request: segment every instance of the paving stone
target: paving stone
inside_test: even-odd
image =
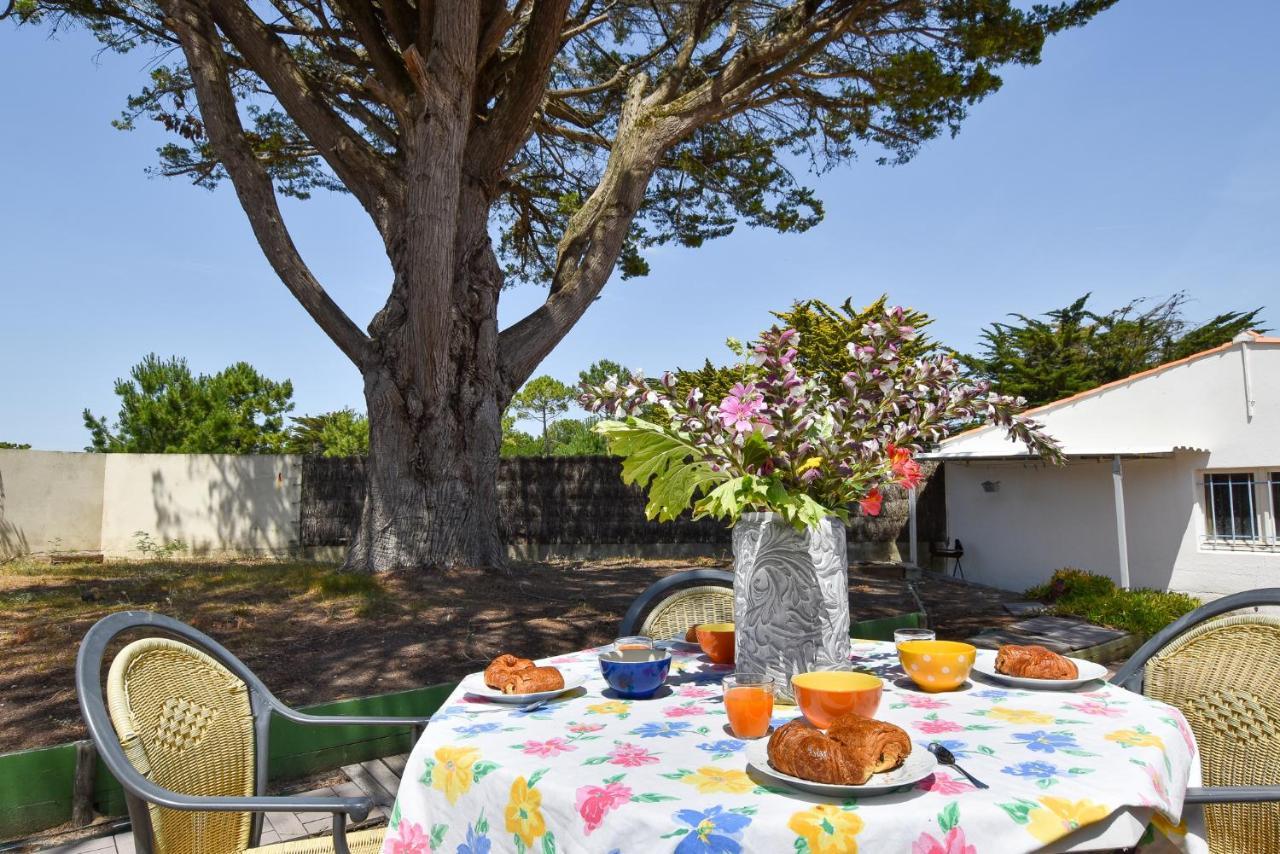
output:
[[[1084,621],[1054,616],[1039,616],[1012,624],[1007,629],[1030,636],[1048,639],[1065,645],[1068,649],[1075,650],[1123,638],[1126,632],[1093,625]]]
[[[1031,616],[1043,614],[1047,607],[1044,603],[1037,601],[1025,601],[1021,602],[1008,602],[1003,604],[1004,610],[1015,616]]]
[[[116,849],[113,837],[107,836],[84,840],[59,846],[46,850],[46,854],[114,854]]]
[[[1025,633],[1008,629],[990,629],[968,639],[969,643],[979,648],[988,649],[997,649],[1001,646],[1008,644],[1025,645],[1033,644],[1040,645],[1059,653],[1068,653],[1072,649],[1065,644],[1052,638],[1029,635]]]

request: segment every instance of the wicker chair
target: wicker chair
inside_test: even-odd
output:
[[[1194,732],[1201,756],[1204,787],[1189,789],[1186,802],[1204,804],[1210,850],[1225,852],[1280,851],[1280,618],[1259,613],[1222,617],[1229,612],[1263,605],[1280,605],[1280,587],[1242,592],[1219,599],[1184,615],[1144,644],[1116,675],[1113,683],[1173,705],[1182,711]]]
[[[93,626],[82,641],[77,658],[76,683],[81,710],[102,761],[124,788],[137,850],[143,854],[227,854],[249,850],[274,854],[375,854],[382,844],[383,828],[346,834],[346,821],[363,822],[373,806],[369,798],[266,796],[269,724],[274,714],[307,725],[359,725],[413,727],[416,736],[428,718],[378,717],[320,717],[297,712],[278,701],[244,664],[210,637],[176,620],[143,610],[110,614]],[[258,847],[265,812],[300,812],[331,812],[335,835]],[[104,705],[101,677],[104,653],[116,635],[137,628],[181,638],[147,637],[128,644],[113,658],[107,678],[107,697]]]
[[[658,640],[683,639],[686,632],[691,626],[704,623],[733,621],[733,574],[723,570],[703,570],[677,572],[653,584],[640,594],[627,611],[619,631],[620,635],[644,635]]]

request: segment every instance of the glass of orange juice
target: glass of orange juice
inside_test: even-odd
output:
[[[772,714],[776,683],[774,677],[758,673],[736,673],[723,679],[725,707],[728,715],[730,728],[736,737],[746,739],[760,738],[768,733]]]

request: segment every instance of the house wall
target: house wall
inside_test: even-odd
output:
[[[103,500],[104,458],[100,455],[23,450],[0,450],[0,560],[34,551],[96,551],[99,547]]]
[[[1176,452],[1172,458],[1124,460],[1124,490],[1131,585],[1183,591],[1207,599],[1250,588],[1280,585],[1280,551],[1225,551],[1205,549],[1201,481],[1205,470],[1280,468],[1280,346],[1250,344],[1248,350],[1253,414],[1246,409],[1244,355],[1239,345],[1035,414],[1049,432],[1073,453],[1105,453],[1115,449],[1162,451],[1179,446],[1205,450]],[[1030,462],[961,462],[965,455],[1018,453],[999,431],[983,430],[945,442],[948,533],[964,541],[966,573],[974,580],[1016,590],[1041,582],[1056,568],[1073,565],[1119,578],[1110,460],[1078,461],[1057,469]],[[1001,480],[1001,492],[989,495],[981,492],[982,480]]]

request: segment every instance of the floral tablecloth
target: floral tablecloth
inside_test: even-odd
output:
[[[886,690],[877,716],[904,727],[922,750],[929,741],[941,741],[989,790],[977,790],[956,772],[942,768],[909,791],[845,802],[794,792],[747,768],[744,747],[728,730],[719,681],[731,668],[716,667],[699,654],[675,654],[668,685],[655,700],[616,700],[600,677],[594,649],[550,660],[554,665],[593,673],[583,688],[528,714],[468,701],[459,689],[433,719],[408,760],[383,849],[384,854],[523,852],[788,852],[816,854],[857,851],[968,854],[1037,850],[1121,809],[1154,809],[1146,838],[1202,851],[1203,842],[1180,822],[1185,788],[1200,781],[1194,736],[1177,709],[1099,682],[1075,692],[1035,692],[1001,688],[975,680],[963,691],[937,695],[921,693],[902,677],[893,644],[855,643],[852,663],[886,678]],[[775,726],[799,714],[793,707],[776,707]]]

